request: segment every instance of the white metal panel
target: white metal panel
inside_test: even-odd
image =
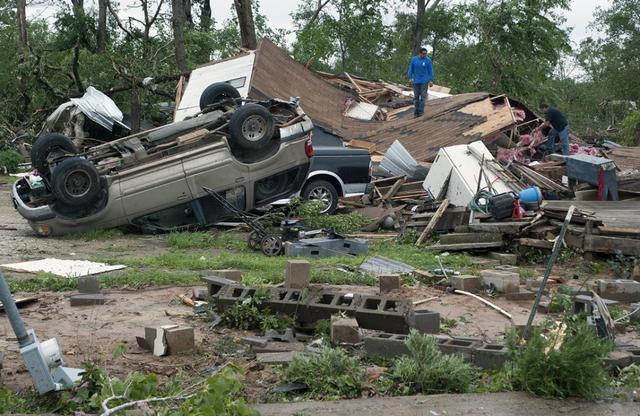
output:
[[[237,87],[240,94],[243,98],[247,97],[251,80],[251,76],[255,59],[255,51],[245,55],[195,69],[191,72],[189,80],[185,89],[180,103],[175,114],[174,121],[180,121],[199,112],[199,102],[202,92],[210,85],[217,82],[225,82],[245,77],[245,79],[242,87]]]
[[[372,120],[379,107],[377,105],[363,102],[358,102],[355,106],[350,108],[347,112],[347,116],[353,118],[363,120]]]
[[[446,197],[453,206],[467,206],[475,194],[477,189],[480,171],[480,163],[483,154],[486,161],[495,159],[480,140],[469,145],[460,145],[447,147],[440,150],[423,184],[423,188],[434,197],[439,196],[451,172]],[[512,189],[493,172],[485,166],[483,178],[480,185],[481,190],[490,183],[496,194],[512,191]]]

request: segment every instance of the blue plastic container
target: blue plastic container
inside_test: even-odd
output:
[[[534,186],[523,190],[519,194],[521,202],[528,203],[540,203],[542,200],[542,195],[541,191],[538,187]]]

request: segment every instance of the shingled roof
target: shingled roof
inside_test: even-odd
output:
[[[296,96],[301,98],[301,106],[319,127],[348,141],[355,139],[374,143],[377,150],[384,152],[395,140],[399,140],[417,160],[432,161],[440,147],[468,143],[481,139],[488,142],[497,137],[500,132],[514,128],[515,122],[507,96],[492,97],[487,93],[462,94],[430,101],[427,103],[425,116],[415,119],[407,116],[388,121],[365,121],[345,117],[345,101],[352,96],[346,91],[337,88],[294,60],[284,51],[268,40],[262,40],[257,47],[249,94],[251,98],[262,98],[271,97],[285,99]]]

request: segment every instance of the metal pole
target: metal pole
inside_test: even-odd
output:
[[[33,340],[27,332],[22,319],[19,314],[14,301],[12,298],[10,291],[3,274],[0,271],[0,300],[2,303],[18,342],[21,348],[34,342]]]
[[[564,220],[560,233],[557,238],[552,249],[552,251],[544,276],[528,318],[528,320],[523,332],[523,338],[528,339],[535,314],[543,292],[544,292],[547,282],[560,251],[566,232],[568,228],[576,206],[571,205]]]

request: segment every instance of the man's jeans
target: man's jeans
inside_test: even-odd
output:
[[[569,156],[569,126],[567,125],[562,131],[558,132],[556,129],[552,128],[549,133],[547,142],[552,149],[555,150],[555,142],[558,137],[561,139],[562,153],[565,156]]]
[[[428,89],[428,84],[424,83],[420,84],[413,84],[414,96],[414,115],[417,117],[423,115],[424,111],[425,103],[427,99]]]

